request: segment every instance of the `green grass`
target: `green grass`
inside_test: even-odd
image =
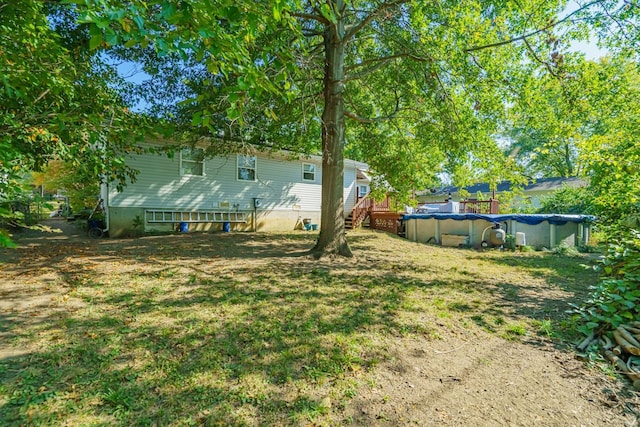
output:
[[[303,233],[284,235],[254,234],[169,236],[128,241],[105,241],[91,250],[67,248],[66,258],[38,259],[56,251],[42,247],[42,253],[23,252],[20,259],[0,270],[0,283],[3,275],[28,271],[35,289],[52,295],[49,312],[2,317],[12,348],[28,350],[22,355],[0,359],[0,418],[5,425],[175,425],[341,425],[350,421],[343,412],[351,399],[373,382],[372,375],[378,365],[388,360],[396,339],[409,336],[427,340],[442,340],[461,334],[492,334],[517,341],[535,331],[549,338],[556,322],[563,322],[567,303],[585,295],[595,273],[579,268],[582,258],[562,258],[555,254],[482,252],[425,246],[379,233],[360,231],[349,235],[355,259],[314,260],[300,255],[313,244],[311,235]],[[33,262],[42,262],[34,271]]]
[[[520,337],[527,335],[527,330],[525,325],[519,323],[517,324],[512,324],[507,326],[502,335],[504,339],[510,340],[514,340]]]

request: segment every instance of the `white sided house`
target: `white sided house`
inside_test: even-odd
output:
[[[105,222],[111,236],[116,237],[129,234],[133,231],[153,232],[222,230],[261,231],[288,231],[303,227],[303,223],[320,224],[321,207],[322,159],[319,155],[295,159],[285,153],[257,153],[253,155],[234,154],[202,160],[201,149],[184,149],[173,157],[148,153],[130,156],[126,164],[140,171],[136,182],[129,184],[119,193],[114,186],[104,185],[102,191],[105,209]],[[345,204],[345,214],[349,214],[359,198],[369,191],[370,179],[366,174],[368,164],[345,159],[343,193]]]

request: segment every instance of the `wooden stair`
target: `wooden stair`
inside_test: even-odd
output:
[[[353,229],[353,213],[350,213],[345,219],[345,229]]]
[[[367,195],[358,200],[351,212],[344,220],[345,229],[351,229],[363,227],[379,230],[399,235],[404,235],[403,226],[401,220],[402,214],[391,210],[391,201],[388,195],[383,201],[375,201]]]
[[[383,202],[376,202],[367,195],[358,201],[353,209],[345,219],[345,229],[353,229],[361,226],[370,227],[370,220],[371,212],[389,212],[389,200],[388,196]]]
[[[370,226],[370,213],[367,213],[367,214],[357,227],[354,227],[353,220],[353,215],[350,213],[345,219],[345,229],[353,229],[359,227],[369,228]]]

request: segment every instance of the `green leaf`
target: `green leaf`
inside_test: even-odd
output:
[[[12,241],[10,237],[5,230],[0,230],[0,247],[3,247],[14,248],[18,246]]]
[[[101,29],[103,29],[109,26],[110,22],[110,20],[106,18],[99,18],[94,21],[96,26]]]
[[[231,107],[226,110],[227,117],[231,120],[235,120],[239,118],[240,116],[240,114],[236,108],[232,107]]]
[[[239,77],[237,80],[237,84],[239,89],[242,90],[246,90],[250,87],[249,86],[247,82],[244,77]]]
[[[242,19],[242,13],[238,7],[234,6],[231,6],[225,9],[224,10],[224,15],[228,20],[233,21],[238,21]]]
[[[175,5],[172,3],[164,3],[162,7],[161,17],[168,20],[175,15],[177,10]]]
[[[144,27],[144,22],[143,18],[139,15],[135,15],[132,19],[137,24],[139,29],[143,29]]]
[[[321,6],[320,10],[323,17],[324,17],[331,22],[335,23],[336,22],[336,18],[331,8],[327,3],[323,3]]]
[[[110,20],[113,21],[120,21],[124,18],[125,14],[125,10],[123,9],[117,9],[113,10],[109,10],[107,14]]]
[[[118,34],[108,27],[105,31],[105,40],[109,45],[114,46],[118,44],[119,42],[119,38]]]
[[[279,119],[278,118],[273,109],[269,108],[265,108],[264,111],[265,116],[269,117],[275,121]]]
[[[180,106],[184,106],[192,104],[196,102],[197,100],[194,98],[188,98],[186,99],[181,101],[176,105]]]
[[[191,124],[194,126],[199,126],[202,122],[202,111],[197,111],[199,112],[194,113],[192,117]]]
[[[207,72],[208,70],[210,74],[217,75],[220,71],[218,64],[212,60],[207,63]]]
[[[94,50],[100,46],[103,41],[103,37],[102,34],[96,34],[91,36],[89,43],[89,49]]]
[[[159,56],[164,56],[168,54],[169,52],[169,46],[167,42],[163,39],[161,38],[156,40],[156,49],[157,51]]]

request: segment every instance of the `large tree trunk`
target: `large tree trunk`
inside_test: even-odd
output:
[[[323,152],[322,175],[322,200],[320,232],[318,240],[312,251],[317,257],[329,254],[336,254],[349,257],[353,255],[348,246],[345,235],[343,186],[344,180],[344,159],[343,155],[345,142],[345,122],[343,92],[344,88],[344,47],[344,24],[340,17],[336,25],[328,25],[324,33],[325,55],[324,96],[324,108],[322,116],[322,134]],[[344,2],[338,1],[338,7]]]

